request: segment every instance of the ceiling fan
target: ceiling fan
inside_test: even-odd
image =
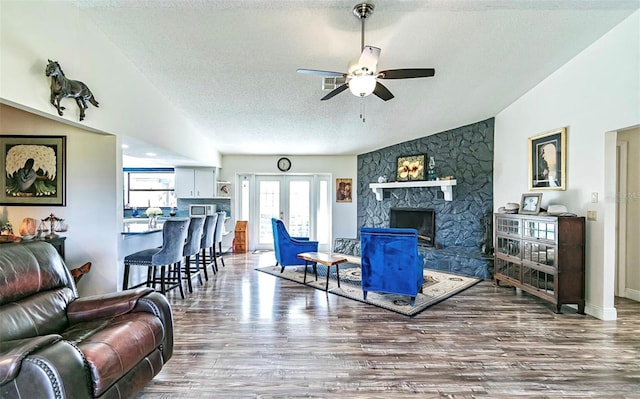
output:
[[[344,77],[345,83],[339,86],[320,99],[327,100],[348,89],[356,96],[363,97],[373,94],[385,101],[391,100],[395,96],[377,79],[401,79],[430,77],[434,76],[435,70],[431,68],[393,69],[389,70],[377,71],[377,65],[381,49],[373,46],[365,46],[364,42],[365,20],[374,12],[374,5],[369,3],[360,3],[353,7],[353,13],[357,18],[361,20],[361,44],[362,52],[356,64],[349,67],[348,73],[308,69],[297,69],[297,73],[320,75],[326,77]]]

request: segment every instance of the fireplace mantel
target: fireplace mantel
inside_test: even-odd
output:
[[[458,181],[454,180],[419,181],[396,182],[380,183],[370,183],[369,186],[375,195],[378,201],[382,201],[383,197],[383,190],[386,189],[407,188],[424,187],[440,187],[440,188],[444,194],[444,201],[453,201],[453,192],[452,187],[456,185]]]

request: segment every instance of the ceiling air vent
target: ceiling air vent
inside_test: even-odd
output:
[[[346,78],[342,76],[337,77],[333,76],[329,77],[323,77],[323,81],[322,90],[333,90],[338,87],[346,83]]]

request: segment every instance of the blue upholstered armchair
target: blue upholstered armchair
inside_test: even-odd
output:
[[[406,295],[411,296],[411,305],[415,305],[415,298],[422,288],[423,282],[423,256],[418,251],[418,243],[417,230],[413,229],[387,228],[370,228],[364,227],[360,229],[361,247],[361,269],[363,296],[366,301],[368,291],[372,291]]]
[[[274,246],[275,254],[277,263],[275,264],[281,266],[281,272],[283,272],[285,266],[298,265],[304,265],[305,261],[301,259],[297,258],[297,254],[305,252],[317,252],[318,248],[318,241],[311,241],[306,237],[291,237],[287,231],[285,225],[280,219],[272,218],[272,223]]]

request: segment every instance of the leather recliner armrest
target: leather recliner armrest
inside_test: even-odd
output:
[[[23,359],[30,354],[44,347],[60,341],[63,338],[57,334],[48,334],[50,335],[39,336],[32,338],[8,341],[0,342],[0,386],[14,379],[18,373]]]
[[[135,307],[139,299],[153,292],[153,288],[139,288],[102,295],[98,295],[86,297],[81,297],[70,303],[67,309],[67,316],[70,323],[73,324],[84,321],[109,317],[113,317],[131,312]]]

